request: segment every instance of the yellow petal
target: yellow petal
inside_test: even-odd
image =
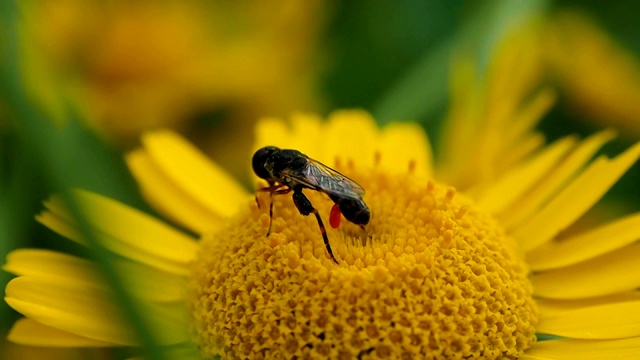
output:
[[[247,191],[232,177],[223,169],[208,158],[192,145],[175,133],[168,131],[158,131],[145,134],[142,139],[145,149],[154,163],[163,173],[167,177],[179,187],[191,198],[213,212],[223,217],[230,217],[235,213],[240,205],[245,203],[249,197]],[[251,161],[248,155],[247,161]]]
[[[54,282],[48,277],[25,276],[11,280],[7,286],[5,301],[17,311],[30,318],[47,326],[52,327],[77,335],[100,341],[122,345],[136,345],[137,342],[121,312],[113,301],[111,292],[106,289],[57,278]],[[179,304],[177,308],[173,306],[160,306],[149,303],[144,303],[143,314],[158,342],[162,344],[174,344],[188,340],[187,328],[184,313],[183,304]]]
[[[524,136],[530,135],[537,124],[553,105],[555,103],[557,96],[556,90],[551,88],[544,88],[538,92],[517,112],[512,120],[506,123],[507,127],[505,133],[505,143],[510,144],[515,148],[519,147],[520,139]]]
[[[496,213],[502,211],[507,208],[532,186],[534,185],[550,171],[564,155],[569,152],[576,143],[576,139],[572,137],[566,137],[547,147],[541,152],[528,161],[510,171],[495,182],[492,187],[484,191],[478,200],[478,204],[490,213]]]
[[[630,290],[640,287],[640,266],[638,266],[638,258],[640,258],[640,245],[631,245],[587,261],[566,267],[535,274],[532,278],[534,289],[534,295],[547,298],[558,299],[575,299],[599,296]]]
[[[190,331],[191,324],[187,308],[183,301],[178,303],[157,304],[151,303],[144,303],[143,309],[148,328],[147,328],[154,336],[156,342],[161,345],[175,345],[184,343],[190,341],[193,334]]]
[[[534,250],[527,254],[527,261],[532,271],[537,271],[553,269],[570,265],[587,260],[630,244],[640,239],[640,213],[638,213],[615,220],[610,223],[560,241],[550,242]]]
[[[473,155],[470,149],[474,148],[477,142],[477,135],[475,131],[478,111],[478,98],[475,84],[477,83],[476,74],[476,64],[467,57],[459,56],[453,60],[450,85],[450,109],[446,121],[444,121],[440,136],[440,151],[441,157],[436,170],[436,177],[459,188],[459,181],[458,176]]]
[[[322,161],[328,164],[332,163],[335,159],[325,158],[324,139],[320,136],[316,136],[322,132],[324,124],[321,118],[317,116],[308,114],[294,114],[291,118],[291,130],[288,135],[287,144],[288,148],[297,149],[304,153],[319,157],[317,159]]]
[[[526,357],[521,357],[530,359],[543,358],[562,360],[597,360],[606,359],[629,360],[637,360],[640,349],[640,337],[632,337],[634,338],[611,340],[576,340],[570,339],[543,341],[534,343],[526,352]]]
[[[628,169],[637,159],[640,154],[640,143],[637,143],[622,154],[611,160],[602,157],[596,160],[569,185],[564,189],[527,223],[514,231],[513,235],[521,244],[524,251],[529,251],[552,239],[559,232],[569,226],[603,196],[606,192]]]
[[[546,357],[536,356],[532,356],[526,353],[525,354],[519,355],[518,359],[521,360],[555,360],[557,359]]]
[[[360,167],[369,168],[374,166],[374,155],[376,151],[381,151],[376,146],[378,138],[378,129],[374,119],[367,112],[360,110],[344,110],[342,111],[337,111],[331,114],[325,129],[325,151],[324,156],[332,160],[338,158],[344,161],[352,160]]]
[[[416,123],[391,123],[383,128],[382,132],[381,147],[381,166],[393,172],[398,173],[406,172],[410,164],[417,175],[429,178],[433,176],[433,162],[430,145],[427,137],[422,127]]]
[[[496,168],[501,172],[515,167],[544,145],[544,136],[534,131],[534,128],[548,110],[555,102],[557,96],[554,89],[546,88],[541,90],[537,93],[512,116],[512,120],[504,124],[502,154],[496,158]]]
[[[636,301],[572,309],[546,317],[544,313],[540,314],[539,322],[536,326],[536,332],[540,333],[557,335],[565,337],[585,339],[616,339],[640,336],[640,301]]]
[[[64,331],[59,329],[47,326],[28,318],[22,318],[15,322],[8,335],[7,339],[12,342],[24,345],[37,346],[60,347],[108,347],[115,346],[118,344],[95,340]]]
[[[546,23],[545,43],[542,48],[550,71],[563,89],[567,99],[576,112],[580,113],[582,119],[590,119],[601,124],[612,125],[628,133],[628,137],[636,137],[640,134],[639,129],[640,109],[637,102],[640,97],[640,66],[636,55],[617,41],[590,16],[586,16],[586,12],[573,10],[555,11]]]
[[[81,205],[84,215],[91,226],[101,233],[106,234],[115,240],[148,253],[154,256],[164,258],[171,261],[187,264],[194,258],[197,250],[197,245],[194,239],[180,232],[176,229],[156,219],[133,208],[129,207],[114,200],[88,191],[77,190],[73,193],[76,200]],[[58,217],[62,218],[70,223],[74,223],[67,211],[60,196],[54,195],[44,205]]]
[[[291,129],[286,122],[279,118],[270,118],[263,118],[258,121],[255,127],[255,144],[253,150],[254,151],[265,146],[276,146],[281,148],[296,149],[294,144],[292,143],[294,136],[291,135]],[[303,151],[303,153],[309,149],[301,148],[297,150]]]
[[[545,144],[545,136],[539,133],[532,132],[522,136],[522,138],[518,139],[517,145],[508,148],[499,159],[498,170],[502,173],[517,167],[527,158],[531,156],[539,149],[544,148]],[[518,202],[518,206],[520,206],[520,199]]]
[[[324,158],[324,150],[322,146],[322,137],[317,135],[321,133],[323,125],[322,119],[314,115],[297,113],[292,116],[290,123],[278,118],[269,118],[261,119],[256,126],[256,139],[253,151],[257,150],[262,147],[267,146],[276,146],[283,149],[295,149],[314,158],[327,164],[331,163],[333,159]]]
[[[519,99],[523,99],[539,82],[541,67],[540,47],[538,45],[537,25],[531,22],[519,29],[512,29],[506,38],[499,43],[489,63],[487,85],[487,107],[489,113],[503,113],[510,114],[512,109],[518,105]],[[503,122],[508,123],[511,119],[505,118]]]
[[[292,116],[290,124],[279,118],[265,118],[260,120],[256,126],[256,140],[253,149],[254,152],[260,148],[267,146],[276,146],[282,149],[295,149],[310,157],[323,163],[329,166],[334,166],[335,158],[327,157],[325,149],[323,145],[324,137],[317,135],[323,132],[324,124],[320,118],[314,115],[298,113]],[[255,177],[255,173],[251,172],[251,175]]]
[[[558,192],[595,154],[604,144],[612,139],[615,135],[614,131],[606,130],[595,134],[584,140],[567,157],[556,169],[540,180],[538,184],[518,200],[518,206],[512,207],[500,214],[501,221],[508,230],[512,230],[523,221],[533,216],[545,202]]]
[[[95,283],[99,277],[94,271],[92,263],[84,259],[54,251],[41,249],[20,249],[10,252],[7,256],[7,260],[2,269],[16,275],[42,276],[59,277],[66,279],[73,279],[79,282],[84,282],[90,284]]]
[[[211,211],[185,193],[179,186],[164,175],[151,160],[147,153],[139,149],[127,154],[126,159],[128,167],[136,179],[146,200],[160,213],[173,221],[198,234],[212,233],[218,229],[225,218]]]
[[[603,305],[616,304],[628,302],[640,301],[640,292],[636,291],[630,291],[610,295],[581,299],[560,300],[554,299],[538,299],[537,302],[539,316],[546,317],[551,317],[564,314],[564,312],[577,309],[599,306]]]
[[[19,249],[11,252],[7,257],[7,262],[2,269],[17,275],[45,277],[58,282],[61,278],[67,281],[79,282],[96,287],[107,288],[104,284],[100,273],[92,262],[73,256],[49,250],[35,249]],[[175,275],[123,259],[114,259],[114,264],[121,276],[122,281],[127,285],[128,289],[139,298],[157,302],[169,302],[180,301],[184,299],[185,279],[181,276]]]
[[[334,112],[330,115],[328,121],[323,123],[320,118],[311,115],[297,114],[292,117],[290,126],[284,121],[274,118],[261,119],[256,128],[256,143],[254,150],[269,145],[298,150],[312,158],[335,168],[337,160],[342,164],[352,161],[357,167],[374,167],[377,156],[381,160],[379,165],[392,172],[406,172],[411,165],[414,172],[425,177],[430,176],[432,172],[431,148],[423,129],[418,124],[408,123],[393,123],[381,130],[369,113],[361,110],[346,110]]]
[[[101,244],[111,251],[122,256],[172,274],[187,275],[189,270],[187,264],[171,261],[163,257],[156,256],[137,246],[133,246],[127,242],[123,242],[93,229],[94,234]],[[81,244],[86,246],[86,241],[78,231],[77,226],[64,218],[57,216],[51,212],[47,211],[36,216],[36,220],[40,222],[57,233]]]
[[[172,274],[144,265],[130,261],[124,260],[116,260],[114,264],[122,280],[130,291],[139,298],[161,303],[174,302],[180,302],[184,300],[186,295],[186,279],[182,276]]]
[[[122,345],[132,345],[136,343],[132,335],[124,324],[122,317],[111,301],[111,294],[101,289],[89,287],[84,284],[60,281],[53,283],[50,279],[39,277],[20,277],[12,280],[7,284],[5,301],[15,310],[32,319],[45,325],[59,329],[77,335],[104,342]]]
[[[55,278],[62,278],[76,282],[81,282],[95,286],[103,287],[102,278],[92,262],[73,256],[49,250],[37,249],[19,249],[11,252],[7,257],[7,262],[2,268],[17,275],[47,277],[52,278],[51,281],[56,281]],[[158,302],[170,302],[182,300],[184,297],[185,281],[184,277],[175,275],[123,259],[114,259],[115,266],[128,288],[140,298]]]

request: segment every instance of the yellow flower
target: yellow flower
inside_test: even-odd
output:
[[[610,126],[615,126],[636,137],[640,134],[640,72],[640,62],[636,56],[616,42],[588,16],[575,11],[562,11],[550,16],[545,22],[541,36],[545,39],[542,43],[543,49],[542,53],[548,66],[550,74],[560,87],[575,112],[587,119]]]
[[[315,218],[301,216],[289,196],[275,196],[270,236],[269,194],[259,193],[256,198],[177,134],[168,131],[150,132],[126,159],[146,198],[164,216],[201,237],[199,242],[172,227],[108,198],[80,190],[75,193],[94,231],[106,248],[120,256],[117,264],[135,298],[144,304],[157,341],[171,351],[188,351],[191,338],[205,357],[242,358],[506,358],[533,359],[638,358],[640,343],[639,251],[640,213],[574,233],[568,230],[640,157],[640,143],[612,159],[592,156],[613,136],[608,130],[580,140],[570,135],[547,146],[532,129],[555,97],[551,89],[534,90],[536,82],[530,67],[514,67],[530,56],[525,51],[497,60],[485,81],[475,82],[472,68],[465,65],[458,70],[444,146],[453,150],[442,159],[456,164],[434,165],[427,137],[417,124],[392,124],[380,129],[366,112],[354,110],[333,113],[326,122],[311,115],[295,115],[289,123],[278,119],[264,119],[257,125],[255,150],[267,144],[297,149],[353,178],[367,190],[363,198],[371,210],[371,222],[363,229],[347,222],[326,232],[338,264],[329,257]],[[138,344],[92,263],[69,255],[42,250],[17,250],[10,255],[4,269],[19,275],[6,286],[6,302],[27,317],[16,323],[9,337],[12,341],[34,345],[83,346],[125,346]],[[77,226],[55,195],[37,220],[65,236],[82,243]],[[333,203],[317,191],[305,192],[325,220]],[[503,66],[515,70],[507,77],[495,70]],[[536,342],[536,335],[554,335],[554,340]]]
[[[602,354],[621,354],[640,342],[636,316],[640,301],[634,290],[639,284],[633,269],[639,255],[636,245],[638,214],[563,240],[560,233],[595,202],[640,155],[639,145],[612,159],[599,158],[589,164],[590,156],[612,136],[605,131],[581,142],[572,137],[557,142],[520,161],[470,197],[429,178],[433,172],[426,137],[416,124],[393,124],[380,130],[364,111],[335,112],[325,124],[313,116],[294,116],[290,125],[277,119],[264,120],[258,125],[256,147],[267,144],[298,148],[348,175],[364,186],[373,218],[364,231],[349,222],[327,231],[338,265],[328,257],[315,219],[300,215],[288,196],[275,196],[272,235],[265,237],[269,219],[267,206],[258,207],[254,198],[188,143],[169,131],[145,135],[142,147],[127,158],[148,199],[169,218],[203,236],[199,244],[171,227],[107,198],[84,192],[76,193],[88,212],[88,219],[107,248],[123,257],[122,265],[135,295],[152,306],[150,317],[161,321],[157,329],[174,329],[172,334],[162,331],[161,344],[179,344],[187,340],[178,309],[188,303],[196,340],[205,356],[277,358],[281,357],[352,358],[359,354],[382,357],[478,357],[563,358],[562,354],[600,350]],[[28,317],[15,325],[9,339],[22,343],[79,346],[134,345],[134,340],[87,260],[41,250],[18,250],[10,255],[5,269],[20,275],[7,286],[7,302]],[[82,241],[56,196],[37,219],[71,239]],[[331,203],[317,192],[306,193],[325,218]],[[534,332],[568,338],[534,343]],[[261,194],[257,200],[265,206],[269,195]],[[184,280],[190,290],[184,295]]]
[[[544,75],[546,82],[557,87],[561,98],[579,118],[620,129],[624,136],[638,136],[640,132],[640,109],[637,105],[640,101],[640,59],[613,38],[594,19],[579,11],[564,9],[542,15],[534,14],[507,30],[508,41],[501,42],[499,46],[506,55],[501,57],[507,64],[492,63],[490,71],[494,71],[497,75],[495,85],[503,81],[513,82],[512,89],[516,93],[496,93],[494,99],[482,99],[480,103],[496,101],[502,102],[503,106],[496,106],[494,110],[501,111],[500,107],[509,107],[515,104],[512,98],[522,98],[527,95],[518,89],[518,85],[528,84],[523,78],[515,79],[510,76],[515,69],[520,75],[539,80]],[[516,55],[520,50],[528,53],[527,57],[519,56],[525,63],[516,64],[508,60],[509,54]],[[489,114],[485,114],[474,109],[474,113],[482,118],[484,124],[492,122],[485,118]],[[466,106],[457,111],[464,111],[473,104],[468,100]],[[525,71],[519,71],[513,67],[519,68]],[[450,152],[443,152],[447,157]],[[504,65],[512,66],[505,69]]]
[[[350,358],[371,353],[381,357],[459,356],[522,353],[534,339],[535,306],[524,263],[515,252],[515,243],[487,213],[479,210],[472,201],[454,189],[428,180],[431,170],[425,137],[416,125],[395,125],[378,131],[373,120],[363,111],[336,112],[324,126],[316,119],[301,116],[293,119],[291,131],[280,120],[262,123],[258,135],[260,146],[273,142],[285,148],[295,147],[316,156],[354,179],[368,191],[365,198],[373,216],[365,231],[354,225],[344,224],[340,230],[329,230],[328,235],[338,264],[331,264],[313,218],[302,219],[288,197],[276,197],[273,234],[265,240],[268,223],[267,206],[252,205],[234,224],[202,239],[200,254],[194,263],[191,283],[194,293],[192,308],[200,346],[208,357],[221,352],[224,357],[289,358],[293,356],[320,358]],[[331,204],[321,194],[308,192],[309,199],[326,217]],[[264,194],[257,200],[266,205],[270,195]]]
[[[87,260],[50,250],[36,249],[20,249],[9,253],[4,269],[19,276],[7,284],[5,301],[12,307],[27,316],[15,323],[8,340],[27,345],[86,347],[100,347],[120,345],[133,345],[137,343],[112,298],[112,293],[102,278],[95,264]],[[185,313],[180,310],[185,300],[184,278],[188,273],[188,264],[195,255],[196,245],[192,238],[138,211],[105,197],[84,191],[76,191],[74,195],[82,206],[89,223],[105,248],[118,255],[116,264],[126,285],[137,299],[145,304],[145,316],[157,331],[154,335],[161,344],[179,344],[188,339],[188,333]],[[47,210],[37,216],[37,220],[59,233],[81,244],[85,243],[76,223],[68,212],[59,196],[53,196],[45,204]]]
[[[324,4],[321,0],[304,2],[281,0],[276,5],[254,0],[233,5],[223,1],[133,2],[129,1],[95,2],[63,0],[54,2],[28,1],[19,3],[23,12],[21,45],[25,61],[25,82],[37,102],[44,105],[48,112],[58,118],[63,117],[65,103],[72,99],[90,125],[107,138],[121,144],[130,145],[138,141],[140,133],[149,129],[168,127],[187,133],[203,134],[194,130],[203,117],[223,113],[227,116],[224,131],[250,129],[261,114],[287,114],[293,110],[314,108],[319,100],[313,90],[318,67],[313,46],[324,21]],[[247,136],[233,140],[245,142],[249,148],[252,140]],[[213,140],[217,143],[228,141],[228,133]],[[212,140],[198,137],[198,141]]]

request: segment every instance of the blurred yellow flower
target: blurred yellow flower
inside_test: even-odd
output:
[[[119,1],[103,2],[74,0],[46,1],[20,1],[24,20],[22,24],[25,80],[37,103],[44,104],[49,113],[59,119],[64,113],[64,101],[70,101],[100,134],[125,145],[136,143],[142,131],[168,126],[188,135],[226,165],[237,163],[241,159],[225,156],[226,146],[233,141],[237,149],[248,149],[252,141],[250,134],[255,119],[265,114],[284,115],[297,110],[312,110],[317,107],[316,82],[320,62],[315,54],[316,39],[324,21],[324,2],[284,0],[273,3],[250,1],[240,3],[219,1]],[[203,132],[198,130],[204,120],[215,121],[216,116],[225,121],[218,131]],[[229,133],[245,135],[229,137]]]
[[[439,164],[436,168],[436,178],[468,193],[493,183],[525,158],[544,145],[544,137],[533,130],[541,118],[556,101],[556,92],[548,87],[540,87],[544,69],[540,54],[540,39],[536,30],[536,23],[532,22],[508,32],[505,38],[497,46],[486,70],[486,77],[478,78],[476,65],[460,55],[455,61],[450,83],[450,110],[443,124]]]
[[[582,140],[570,135],[547,146],[533,128],[555,97],[551,89],[539,89],[527,44],[521,43],[519,51],[498,51],[487,77],[477,80],[472,67],[463,63],[457,68],[449,126],[442,141],[453,153],[442,156],[446,166],[434,165],[427,137],[418,125],[394,123],[380,129],[365,111],[342,111],[332,114],[326,122],[312,115],[295,115],[289,123],[273,117],[257,123],[255,149],[267,145],[298,149],[363,184],[372,217],[365,230],[349,223],[327,231],[338,264],[329,259],[315,218],[301,216],[288,196],[275,196],[272,235],[265,236],[270,220],[266,194],[255,197],[179,135],[169,131],[150,132],[143,137],[141,146],[126,158],[148,201],[167,218],[201,236],[200,242],[161,222],[107,198],[79,190],[76,195],[104,246],[122,257],[121,269],[134,296],[146,304],[159,342],[176,351],[193,339],[205,357],[240,358],[476,358],[575,359],[615,357],[635,360],[640,354],[640,301],[638,276],[640,213],[628,216],[566,236],[568,229],[640,158],[640,143],[612,159],[592,156],[614,135],[606,130]],[[137,343],[90,261],[42,250],[19,250],[11,254],[4,268],[20,276],[8,284],[6,302],[28,317],[17,322],[8,338],[20,343],[68,346],[131,346]],[[61,234],[82,243],[73,220],[55,195],[37,219]],[[308,191],[307,196],[325,218],[332,203],[317,192]],[[536,342],[536,335],[554,335],[555,340]],[[499,69],[511,69],[508,77]]]
[[[640,137],[640,72],[640,60],[613,39],[589,17],[576,11],[562,11],[551,15],[546,19],[542,35],[542,53],[547,64],[550,74],[576,113],[585,118],[607,126],[614,126],[624,131],[626,136]]]

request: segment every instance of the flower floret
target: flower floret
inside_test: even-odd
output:
[[[490,216],[476,209],[473,203],[449,188],[406,175],[391,175],[354,172],[352,176],[368,190],[366,200],[374,215],[365,232],[349,222],[328,234],[339,262],[336,266],[327,256],[315,220],[299,215],[289,197],[275,197],[272,233],[267,239],[268,209],[252,204],[224,230],[203,239],[199,258],[193,266],[193,313],[201,346],[206,356],[273,358],[320,358],[389,357],[425,358],[478,356],[493,358],[520,355],[534,340],[535,307],[524,264],[513,250],[514,243]],[[308,196],[322,214],[328,214],[331,203],[319,194],[308,191]]]

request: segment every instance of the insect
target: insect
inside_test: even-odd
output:
[[[339,223],[335,218],[335,212],[339,210],[347,220],[364,228],[370,219],[370,212],[362,197],[365,193],[364,189],[354,181],[335,170],[307,156],[296,150],[288,149],[281,149],[274,146],[266,146],[256,151],[252,160],[252,167],[257,176],[266,180],[269,186],[257,190],[270,192],[270,196],[287,194],[293,191],[293,202],[300,213],[305,216],[313,213],[317,220],[327,251],[334,262],[338,263],[333,253],[320,215],[302,191],[304,188],[326,193],[335,204],[332,210],[331,221],[332,226]],[[270,235],[273,210],[273,201],[270,201],[270,221],[267,236]],[[334,210],[337,205],[338,210]]]

